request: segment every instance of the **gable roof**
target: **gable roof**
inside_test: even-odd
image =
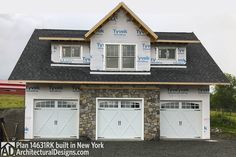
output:
[[[59,35],[62,37],[68,37],[76,35],[82,35],[79,33],[86,31],[57,30],[52,30],[36,29],[32,35],[23,52],[9,78],[10,80],[55,81],[53,82],[60,81],[64,82],[68,81],[76,83],[81,82],[108,82],[117,82],[115,83],[124,82],[135,82],[149,84],[147,83],[158,84],[221,84],[228,83],[228,81],[223,73],[208,53],[207,51],[201,43],[190,43],[186,45],[187,51],[187,68],[151,68],[151,75],[102,75],[90,74],[90,67],[55,67],[51,66],[51,41],[45,40],[39,40],[39,37],[48,35],[50,36],[53,34],[57,36]],[[178,33],[164,32],[158,33],[160,39],[176,39],[193,40],[198,38],[192,33]]]
[[[146,32],[148,36],[150,36],[151,39],[156,40],[157,40],[158,36],[141,20],[136,14],[135,16],[135,13],[126,6],[125,3],[121,2],[113,9],[103,18],[93,27],[85,34],[85,38],[87,38],[87,39],[91,37],[94,32],[95,32],[103,25],[109,20],[109,18],[113,16],[118,10],[123,9],[127,12],[129,16],[131,16],[142,29]]]

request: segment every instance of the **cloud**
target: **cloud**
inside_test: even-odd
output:
[[[0,29],[0,44],[1,52],[0,50],[1,55],[0,60],[1,65],[0,68],[0,80],[3,79],[7,79],[9,76],[15,65],[29,38],[35,27],[37,27],[39,23],[34,18],[25,16],[26,15],[14,14],[1,14],[0,17],[0,24],[1,22]]]

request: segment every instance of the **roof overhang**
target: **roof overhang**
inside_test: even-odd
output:
[[[64,37],[39,37],[39,40],[43,40],[56,41],[89,41],[84,38],[78,38]]]
[[[131,16],[134,21],[140,28],[144,30],[144,31],[151,39],[155,41],[158,37],[144,22],[130,9],[124,4],[126,3],[121,2],[113,9],[103,18],[94,26],[85,34],[85,38],[88,39],[100,28],[109,21],[109,18],[113,16],[118,10],[122,9],[126,12],[128,16]]]
[[[55,41],[85,41],[89,42],[89,39],[82,38],[78,38],[64,37],[39,37],[39,40]],[[159,40],[158,38],[158,40],[151,42],[154,43],[180,43],[184,44],[193,43],[202,43],[198,40],[165,40],[161,39]]]
[[[79,84],[84,85],[89,84],[106,85],[122,85],[120,84],[127,85],[131,85],[129,84],[138,85],[230,85],[229,83],[211,82],[117,82],[93,81],[62,81],[44,80],[9,80],[9,82],[15,82],[13,81],[29,83],[47,84]]]
[[[198,40],[158,40],[155,42],[160,43],[181,43],[185,44],[192,43],[202,43]]]

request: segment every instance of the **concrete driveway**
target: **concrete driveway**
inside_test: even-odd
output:
[[[236,140],[221,140],[217,141],[163,141],[150,141],[134,142],[128,141],[130,142],[104,142],[105,146],[105,149],[100,149],[96,151],[91,151],[89,156],[104,157],[236,157]]]

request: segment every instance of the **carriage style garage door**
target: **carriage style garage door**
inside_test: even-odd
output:
[[[34,103],[34,137],[37,138],[77,138],[78,136],[78,113],[77,106],[78,100],[35,100]]]
[[[110,100],[104,99],[97,99],[97,118],[96,139],[134,139],[139,140],[143,139],[143,99],[108,99]]]
[[[160,134],[161,138],[201,138],[202,123],[201,112],[201,102],[197,102],[183,101],[182,102],[176,101],[163,101],[161,102],[160,117]]]

